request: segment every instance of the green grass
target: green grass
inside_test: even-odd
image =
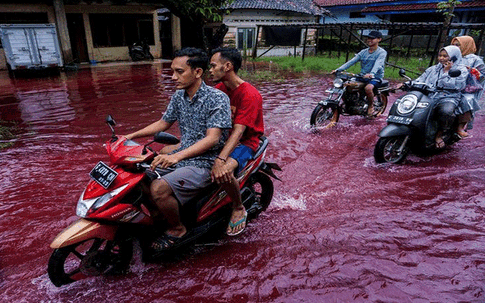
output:
[[[15,138],[16,136],[16,132],[18,132],[18,128],[16,123],[14,122],[9,122],[0,120],[0,140],[10,140]],[[0,142],[0,150],[6,148],[13,146],[13,142]]]
[[[264,73],[263,79],[275,79],[275,74],[279,71],[291,71],[297,73],[313,72],[328,73],[345,63],[346,59],[345,55],[342,55],[338,58],[334,57],[330,58],[326,56],[306,56],[304,60],[302,61],[301,57],[262,57],[255,60],[256,61],[271,62],[272,68],[267,67],[266,69],[257,69],[253,75],[247,75],[254,80],[257,80],[257,74]],[[409,72],[407,73],[410,77],[415,78],[423,72],[429,64],[430,58],[411,58],[394,57],[388,58],[388,62],[394,65],[402,67],[409,71],[414,71],[416,74]],[[398,75],[399,69],[386,65],[385,72],[385,79],[401,80],[403,78]],[[346,71],[357,73],[360,73],[360,63],[357,63]],[[349,59],[353,57],[350,55]]]

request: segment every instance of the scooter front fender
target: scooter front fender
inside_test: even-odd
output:
[[[71,245],[72,244],[84,241],[89,239],[96,238],[100,238],[108,240],[113,240],[116,232],[119,226],[113,225],[108,225],[102,224],[84,219],[79,219],[73,223],[59,234],[56,237],[50,245],[51,248],[56,249]]]
[[[381,137],[390,137],[406,135],[411,135],[412,131],[410,127],[406,125],[400,124],[388,124],[387,126],[382,129],[378,136]]]

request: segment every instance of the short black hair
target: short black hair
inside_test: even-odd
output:
[[[185,47],[187,48],[182,48],[182,49],[175,52],[174,57],[174,58],[186,56],[190,58],[187,60],[187,64],[192,68],[200,68],[204,71],[206,70],[208,66],[209,60],[207,53],[201,49],[192,47]]]
[[[242,57],[240,53],[237,49],[230,47],[220,47],[218,48],[217,48],[212,51],[212,55],[217,54],[215,53],[220,53],[222,58],[226,60],[231,62],[234,68],[234,72],[237,73],[240,68],[242,64]]]

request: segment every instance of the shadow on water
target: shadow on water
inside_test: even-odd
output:
[[[485,145],[484,116],[478,113],[472,138],[461,141],[441,154],[431,157],[410,157],[404,165],[376,165],[372,155],[378,132],[385,124],[385,116],[372,121],[357,117],[343,117],[335,128],[313,131],[309,128],[309,116],[331,80],[323,76],[289,77],[281,81],[254,83],[263,95],[266,131],[271,143],[266,159],[283,167],[282,182],[275,182],[275,197],[268,211],[251,223],[244,234],[235,238],[224,238],[213,245],[196,248],[196,252],[176,262],[144,265],[136,255],[128,275],[120,277],[97,277],[57,289],[49,282],[46,272],[47,261],[51,251],[49,244],[53,237],[75,219],[75,204],[89,178],[87,173],[97,161],[106,159],[103,143],[111,135],[103,120],[109,113],[117,120],[119,133],[128,133],[160,118],[174,89],[167,65],[124,65],[86,69],[52,78],[10,80],[5,72],[0,73],[0,120],[17,121],[21,130],[12,147],[0,151],[2,199],[0,206],[0,283],[3,301],[60,301],[79,302],[100,300],[113,302],[138,300],[172,302],[191,300],[199,302],[433,302],[484,301],[485,223]]]

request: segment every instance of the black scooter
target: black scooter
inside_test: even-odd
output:
[[[153,60],[154,58],[152,54],[150,52],[150,48],[147,42],[145,41],[140,41],[142,42],[137,42],[133,44],[128,46],[129,52],[129,54],[133,61],[149,60]]]
[[[432,98],[435,93],[444,90],[434,88],[424,83],[419,83],[412,81],[412,79],[405,75],[405,71],[401,69],[398,74],[408,80],[404,85],[402,89],[408,92],[405,95],[395,101],[389,112],[387,120],[388,125],[382,129],[379,134],[379,138],[374,150],[374,156],[376,163],[402,163],[410,151],[416,154],[432,153],[438,151],[435,146],[435,138],[438,127],[438,123],[433,117],[433,112],[438,103],[436,99]],[[449,131],[445,132],[443,138],[446,145],[451,145],[461,139],[454,131],[457,122],[456,118],[453,126]],[[462,73],[458,70],[453,70],[448,73],[452,77],[458,77]]]

